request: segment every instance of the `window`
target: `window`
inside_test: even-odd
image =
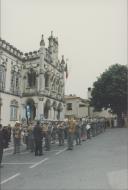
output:
[[[72,110],[72,103],[67,103],[67,110]]]
[[[35,88],[36,86],[36,72],[31,68],[29,72],[28,73],[28,84],[30,88]]]
[[[86,105],[84,104],[79,104],[79,107],[86,107]]]
[[[19,73],[15,71],[12,71],[11,82],[11,92],[16,93],[20,92],[19,91]]]
[[[11,101],[10,110],[10,120],[14,120],[13,121],[17,120],[18,108],[18,102],[16,100],[12,100],[14,101]]]
[[[5,88],[5,67],[2,65],[0,65],[0,90],[4,90]]]

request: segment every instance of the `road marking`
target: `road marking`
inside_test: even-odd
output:
[[[64,149],[57,152],[56,155],[58,155],[65,151],[67,148],[64,148]]]
[[[57,152],[59,150],[51,150],[49,151],[43,151],[46,152]]]
[[[8,163],[1,163],[4,165],[30,165],[35,164],[35,162],[25,163],[15,163],[17,162],[13,163],[12,162]]]
[[[5,152],[4,156],[13,155],[14,155],[13,152],[7,153]],[[29,154],[31,152],[21,152],[20,155]]]
[[[20,153],[21,155],[25,154],[29,154],[31,152],[22,152]]]
[[[0,182],[1,185],[17,177],[21,174],[19,173],[16,174]]]
[[[112,189],[118,189],[116,190],[124,189],[128,189],[128,183],[127,179],[128,175],[128,170],[126,169],[122,170],[114,171],[108,173],[108,181]]]
[[[39,165],[48,160],[50,158],[46,158],[37,163],[29,167],[29,168],[33,169],[31,168],[34,168]]]

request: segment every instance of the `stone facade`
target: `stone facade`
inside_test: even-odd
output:
[[[23,53],[5,41],[0,38],[0,120],[3,125],[7,125],[10,123],[12,126],[16,120],[25,121],[41,120],[45,119],[50,120],[64,120],[64,104],[65,82],[65,70],[66,64],[64,60],[64,56],[63,55],[61,61],[59,60],[58,55],[58,39],[54,37],[52,32],[49,38],[49,44],[47,49],[44,43],[43,34],[40,42],[40,47],[38,51],[31,52],[27,53]]]

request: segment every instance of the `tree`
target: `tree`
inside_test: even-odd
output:
[[[106,71],[102,73],[100,77],[93,83],[92,96],[91,100],[91,104],[95,109],[95,110],[99,111],[103,108],[108,109],[106,108],[110,108],[111,109],[113,113],[117,114],[118,118],[121,118],[122,114],[126,114],[127,110],[127,76],[128,70],[126,66],[124,65],[115,64],[115,65],[110,66]]]

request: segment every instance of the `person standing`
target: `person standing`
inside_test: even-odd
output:
[[[4,167],[1,165],[2,161],[3,153],[4,145],[4,141],[2,129],[2,125],[0,123],[0,168]]]
[[[52,131],[51,136],[52,140],[52,144],[55,144],[56,143],[56,139],[57,129],[57,123],[52,123]]]
[[[43,140],[42,129],[40,125],[40,123],[41,122],[37,121],[37,125],[34,127],[33,132],[35,144],[35,156],[39,156],[43,155],[42,138]]]
[[[46,129],[45,141],[45,145],[46,151],[49,151],[51,148],[51,138],[52,126],[50,122],[46,122],[46,127],[45,125]]]
[[[9,144],[9,139],[7,126],[4,126],[2,130],[3,134],[4,142],[5,140],[4,147],[4,148],[8,148]]]
[[[76,145],[81,145],[81,133],[82,121],[80,121],[78,120],[76,124],[75,137],[76,141]]]
[[[21,139],[21,126],[19,121],[16,121],[15,125],[13,129],[13,133],[14,147],[14,154],[19,153],[20,153]]]
[[[34,140],[33,129],[32,122],[28,127],[28,146],[31,152],[34,152]]]
[[[87,134],[87,139],[91,139],[91,125],[90,120],[89,120],[86,126]]]
[[[64,144],[64,126],[62,122],[59,123],[57,129],[58,127],[58,134],[59,146],[63,146]]]
[[[68,129],[68,150],[73,150],[73,146],[74,136],[76,124],[75,120],[72,118],[68,121],[68,127],[67,125]]]
[[[83,118],[82,121],[81,131],[81,135],[82,141],[86,141],[87,135],[86,127],[87,121],[87,119]]]
[[[8,139],[10,143],[11,141],[11,133],[12,129],[11,131],[11,125],[9,123],[7,128],[8,132]]]

